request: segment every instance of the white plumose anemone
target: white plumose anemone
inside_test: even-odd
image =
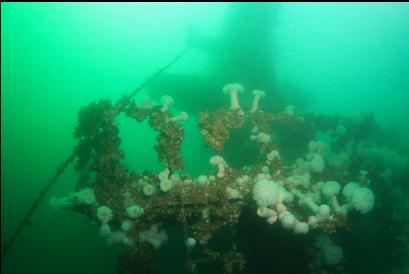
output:
[[[244,91],[244,86],[240,84],[236,83],[231,83],[233,84],[226,84],[223,88],[223,93],[226,94],[230,95],[230,103],[231,101],[230,109],[234,110],[237,109],[241,109],[239,103],[238,97],[238,93],[243,93]]]
[[[372,210],[373,207],[375,202],[374,194],[373,193],[370,189],[362,187],[362,188],[357,189],[354,193],[352,199],[352,203],[355,209],[359,211],[364,214],[367,213]]]
[[[187,238],[186,242],[186,246],[189,248],[193,248],[196,244],[196,242],[195,238],[191,237]]]
[[[99,236],[106,237],[110,237],[112,233],[110,226],[107,224],[103,224],[100,228],[99,234],[101,235]]]
[[[297,221],[295,217],[291,213],[287,211],[280,215],[280,220],[283,227],[287,229],[292,229],[296,223]]]
[[[203,187],[207,187],[209,184],[209,180],[207,176],[205,175],[200,175],[197,179],[196,181],[198,186]]]
[[[153,195],[155,191],[155,187],[153,185],[149,184],[145,184],[143,187],[143,193],[147,196],[151,196]]]
[[[307,234],[309,230],[309,225],[307,223],[303,222],[296,222],[296,224],[294,226],[294,232],[297,234]]]
[[[319,216],[322,218],[328,218],[330,215],[331,211],[329,206],[325,204],[323,204],[319,206]]]
[[[344,196],[348,201],[352,200],[353,195],[356,190],[360,188],[360,185],[358,183],[354,182],[349,182],[351,183],[346,184],[343,189],[342,192]]]
[[[171,190],[173,186],[173,182],[171,180],[167,179],[160,182],[160,188],[163,192],[167,192]]]
[[[187,121],[189,117],[189,116],[186,112],[181,112],[180,114],[174,117],[170,118],[170,120],[168,120],[172,122]]]
[[[129,206],[126,210],[127,216],[133,219],[139,218],[144,212],[144,209],[137,205],[131,205],[133,206]]]
[[[275,205],[278,199],[278,195],[279,187],[277,183],[271,180],[264,179],[259,181],[258,181],[254,187],[253,192],[253,198],[257,203],[259,207],[266,207]]]
[[[168,111],[169,107],[174,104],[174,101],[172,97],[168,95],[165,95],[161,97],[161,102],[162,106],[161,111],[164,112]]]
[[[322,173],[325,168],[325,164],[324,160],[322,156],[318,154],[314,154],[314,155],[310,163],[311,171],[317,173]]]
[[[128,232],[132,230],[133,226],[133,222],[131,220],[127,219],[125,220],[121,223],[121,229],[126,232]]]
[[[261,90],[254,90],[252,93],[254,97],[252,104],[251,113],[255,112],[259,110],[259,102],[261,98],[265,96],[265,92]]]
[[[105,224],[109,222],[113,217],[113,213],[111,209],[109,207],[105,206],[101,206],[97,208],[97,219],[103,224]]]
[[[337,195],[340,191],[341,187],[338,182],[334,181],[328,181],[323,185],[322,189],[322,193],[327,197],[330,198],[335,195]]]

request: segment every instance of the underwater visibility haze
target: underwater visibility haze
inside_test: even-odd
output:
[[[1,3],[1,210],[2,274],[58,274],[221,273],[404,274],[409,273],[409,60],[409,3],[250,3]]]

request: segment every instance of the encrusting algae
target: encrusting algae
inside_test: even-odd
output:
[[[89,216],[100,228],[100,235],[110,242],[123,244],[126,248],[118,263],[118,273],[149,273],[153,270],[160,246],[167,241],[166,222],[176,222],[183,226],[186,249],[185,269],[193,274],[199,272],[198,265],[213,262],[220,263],[225,273],[233,273],[234,269],[244,270],[246,259],[240,252],[235,241],[236,229],[243,207],[250,207],[269,224],[281,223],[283,227],[297,234],[306,234],[313,229],[330,235],[341,227],[351,226],[347,212],[362,209],[362,204],[357,204],[356,197],[360,196],[369,212],[374,203],[373,194],[363,180],[359,181],[355,170],[348,165],[351,156],[338,157],[336,162],[326,157],[326,153],[329,149],[325,144],[314,141],[315,131],[320,130],[333,130],[342,122],[337,118],[295,114],[292,108],[280,113],[263,112],[260,108],[260,103],[266,92],[255,90],[251,111],[242,110],[239,104],[239,93],[244,91],[244,87],[238,84],[229,84],[223,89],[231,98],[231,106],[214,111],[200,112],[198,121],[205,143],[216,152],[208,164],[214,166],[214,171],[196,178],[182,172],[184,163],[180,149],[185,135],[182,122],[188,119],[186,112],[172,118],[170,110],[174,102],[168,95],[161,98],[162,105],[153,105],[147,97],[139,106],[133,101],[120,101],[114,106],[108,99],[93,103],[79,110],[78,121],[75,136],[78,140],[78,156],[76,168],[80,175],[76,193],[67,198],[52,198],[53,206],[73,210]],[[123,162],[124,153],[120,148],[119,130],[114,118],[122,112],[137,122],[148,120],[149,125],[159,133],[155,149],[166,168],[158,174],[148,170],[137,173],[129,171]],[[222,157],[226,140],[230,139],[232,130],[241,131],[248,135],[248,142],[255,142],[259,148],[257,161],[244,168],[234,168]],[[290,164],[282,158],[286,153],[277,141],[277,135],[284,131],[305,146],[306,155]],[[224,252],[210,248],[208,244],[214,234],[224,228],[230,235],[230,250]],[[357,138],[350,129],[362,126],[362,121],[347,120],[343,118],[342,125],[349,131],[337,140],[336,145],[343,148],[349,138]],[[341,193],[349,181],[356,181],[356,188],[343,195]]]

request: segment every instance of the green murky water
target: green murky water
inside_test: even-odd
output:
[[[136,95],[135,100],[139,104],[147,94],[159,105],[161,96],[170,94],[176,103],[171,108],[172,117],[181,111],[189,113],[189,120],[183,123],[185,135],[181,150],[185,163],[184,172],[194,177],[215,171],[208,159],[216,153],[206,145],[197,122],[199,113],[229,106],[229,98],[221,93],[223,85],[234,82],[242,83],[247,91],[240,96],[241,107],[247,111],[252,106],[252,89],[263,89],[267,95],[261,99],[260,109],[269,113],[283,113],[288,105],[294,106],[294,114],[310,122],[311,115],[322,118],[321,123],[309,124],[316,131],[311,139],[290,131],[267,132],[278,147],[284,163],[289,166],[308,152],[305,141],[317,140],[329,146],[329,152],[323,157],[327,165],[342,153],[347,155],[349,165],[340,181],[343,186],[361,170],[368,170],[369,186],[375,196],[375,206],[369,214],[349,216],[352,226],[339,229],[333,238],[343,250],[342,263],[326,266],[324,255],[312,251],[317,232],[311,232],[305,237],[284,232],[279,224],[267,225],[257,219],[255,206],[244,209],[239,228],[238,241],[247,263],[244,273],[328,273],[409,273],[408,248],[409,224],[408,183],[409,86],[409,4],[405,3],[326,3],[239,4],[181,3],[124,4],[22,3],[2,3],[1,16],[1,222],[2,245],[9,239],[18,224],[57,167],[70,153],[77,140],[72,136],[77,123],[78,109],[105,97],[115,102],[128,93],[185,49],[190,49],[183,57]],[[71,165],[44,199],[2,262],[2,273],[115,273],[116,258],[124,246],[108,246],[90,219],[72,211],[53,211],[47,202],[52,196],[63,197],[75,189],[78,174]],[[164,168],[155,151],[157,132],[150,128],[147,122],[138,123],[122,114],[118,118],[122,150],[126,152],[124,163],[133,172],[148,170],[160,173]],[[171,226],[166,229],[170,239],[160,248],[160,258],[154,273],[180,273],[183,254],[179,227]],[[255,147],[249,140],[249,127],[244,135],[236,134],[227,142],[222,155],[234,169],[253,164]],[[333,117],[342,128],[325,128],[325,117]],[[313,181],[337,179],[318,175],[312,175]],[[344,143],[337,143],[345,129],[349,139]],[[320,257],[324,267],[313,265]],[[277,234],[286,241],[277,241]]]

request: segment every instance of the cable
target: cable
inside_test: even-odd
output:
[[[13,245],[15,241],[18,237],[24,226],[30,223],[30,219],[35,210],[37,209],[45,195],[50,191],[59,178],[64,172],[68,165],[74,160],[77,155],[77,151],[76,146],[73,151],[69,157],[61,163],[57,169],[56,173],[50,178],[30,207],[28,212],[25,215],[21,221],[17,226],[9,240],[2,245],[1,258],[5,257],[8,253],[10,249]],[[175,63],[188,52],[190,48],[186,48],[185,50],[178,54],[169,62],[161,68],[141,84],[128,96],[128,104],[130,103],[130,99],[133,97],[141,90],[145,87],[153,80],[165,71]],[[123,105],[118,111],[118,113],[127,106],[128,105]]]

